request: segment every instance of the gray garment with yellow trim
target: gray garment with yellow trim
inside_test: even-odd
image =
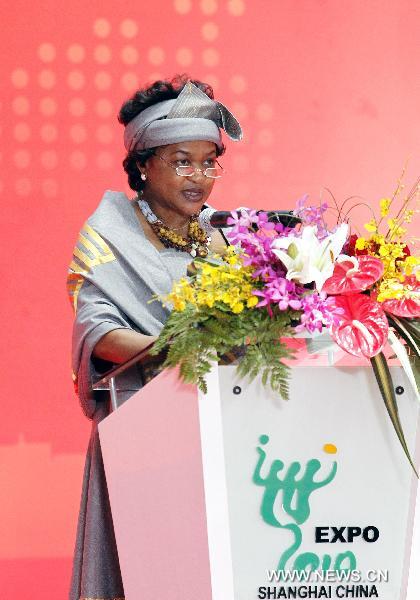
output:
[[[150,335],[158,335],[168,315],[168,310],[158,301],[150,302],[154,295],[168,294],[174,282],[184,275],[192,256],[171,248],[159,251],[147,240],[132,204],[124,193],[107,191],[97,209],[82,228],[70,268],[70,291],[73,295],[76,315],[73,333],[73,370],[76,376],[79,398],[87,416],[92,417],[95,410],[95,403],[91,388],[92,377],[97,375],[91,360],[92,350],[101,337],[113,329],[128,328]],[[119,385],[123,389],[133,389],[133,374],[128,373],[125,380],[120,378]],[[77,287],[76,280],[83,283]]]
[[[137,218],[133,205],[124,193],[107,191],[99,206],[83,227],[76,246],[69,273],[68,288],[76,312],[73,333],[73,366],[80,400],[85,414],[92,419],[92,431],[86,461],[69,600],[78,600],[85,598],[113,600],[124,596],[107,489],[98,434],[97,425],[109,412],[108,393],[91,391],[91,380],[97,375],[92,359],[92,350],[101,337],[113,329],[127,328],[151,335],[158,334],[169,313],[159,301],[149,302],[155,294],[169,293],[173,282],[184,275],[191,258],[188,254],[171,249],[157,250],[147,239]],[[132,369],[119,379],[118,385],[126,399],[142,386],[136,369]]]

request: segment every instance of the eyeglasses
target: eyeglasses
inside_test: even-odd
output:
[[[186,177],[190,177],[198,172],[202,173],[205,177],[210,178],[220,178],[224,173],[223,167],[219,164],[217,160],[215,161],[218,167],[208,167],[204,169],[196,168],[192,166],[175,166],[172,162],[168,161],[158,154],[154,152],[154,156],[159,158],[174,170],[178,176]]]

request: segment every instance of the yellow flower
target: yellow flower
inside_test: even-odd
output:
[[[389,245],[381,245],[379,248],[379,254],[381,257],[385,257],[390,255],[392,254],[392,250],[390,250]]]
[[[380,302],[391,299],[396,299],[409,298],[418,299],[419,292],[411,284],[406,281],[404,277],[401,280],[395,277],[382,280],[380,284],[377,299]]]
[[[369,221],[369,222],[364,224],[364,228],[369,232],[373,233],[377,232],[377,224],[375,219],[374,218]]]
[[[258,298],[254,295],[252,295],[247,301],[247,307],[250,308],[255,307],[258,302]]]
[[[384,236],[378,233],[372,235],[371,240],[372,241],[377,244],[383,244],[385,243],[385,239]]]
[[[171,292],[163,299],[172,305],[173,309],[179,311],[185,310],[188,305],[193,305],[198,309],[218,307],[224,310],[228,309],[234,313],[241,313],[245,307],[252,308],[258,303],[258,299],[252,294],[255,287],[255,281],[252,277],[253,267],[243,267],[240,256],[235,248],[229,247],[225,256],[216,260],[220,262],[196,261],[196,274],[190,279],[184,278],[174,284]]]
[[[420,276],[420,269],[416,269],[416,267],[420,266],[420,257],[414,256],[408,256],[400,265],[401,270],[407,275],[412,275],[414,271],[415,272],[418,279]]]
[[[397,219],[392,218],[387,220],[388,225],[390,230],[390,238],[391,240],[395,238],[401,238],[407,231],[406,229],[400,226],[399,225]]]
[[[173,300],[173,307],[175,311],[181,312],[185,310],[186,306],[186,304],[184,300],[180,298],[174,297]]]
[[[406,210],[403,216],[403,221],[406,223],[411,223],[415,211],[411,209],[407,209],[409,210]]]
[[[203,263],[201,266],[202,271],[203,275],[211,275],[213,272],[214,267],[211,265],[207,263]]]
[[[232,306],[232,312],[236,314],[237,314],[243,311],[244,308],[244,304],[241,302],[239,302]]]
[[[174,310],[181,312],[185,310],[187,303],[191,303],[194,304],[195,296],[194,289],[190,281],[186,278],[182,278],[182,279],[175,283],[171,292],[166,296],[162,298],[165,303],[171,304]]]
[[[358,250],[363,250],[366,248],[367,242],[365,238],[361,237],[356,240],[355,248]]]
[[[384,217],[388,215],[391,202],[391,200],[387,198],[384,198],[380,200],[380,205],[381,217]]]
[[[226,304],[230,305],[231,303],[232,295],[230,291],[225,291],[222,296],[221,300]]]
[[[379,287],[379,293],[376,299],[380,302],[391,299],[401,299],[404,295],[404,286],[399,280],[395,278],[387,279],[382,281]]]

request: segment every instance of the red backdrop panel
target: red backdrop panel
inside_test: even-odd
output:
[[[405,160],[411,157],[407,180],[418,170],[420,124],[418,120],[420,56],[418,50],[419,3],[414,0],[395,2],[348,0],[158,0],[138,3],[106,0],[95,2],[44,0],[40,3],[18,0],[1,6],[0,190],[2,234],[0,261],[2,280],[2,304],[0,465],[2,486],[0,501],[0,587],[7,597],[65,599],[75,530],[83,460],[89,429],[73,393],[70,376],[71,311],[64,292],[66,269],[79,227],[98,202],[105,188],[127,189],[121,162],[123,157],[122,128],[115,118],[121,103],[139,84],[183,71],[213,84],[217,97],[231,108],[244,126],[245,140],[239,144],[229,143],[223,162],[228,174],[216,184],[211,202],[222,209],[243,205],[270,208],[290,208],[305,191],[317,201],[324,185],[330,187],[339,201],[352,194],[359,194],[372,204],[392,190]]]

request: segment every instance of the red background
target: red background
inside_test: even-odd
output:
[[[406,183],[412,182],[419,165],[420,52],[418,42],[419,2],[408,0],[181,0],[74,2],[15,0],[1,5],[0,191],[2,234],[0,259],[2,296],[0,471],[0,596],[6,598],[60,600],[66,598],[75,532],[83,463],[89,430],[73,392],[70,375],[71,310],[64,291],[66,271],[78,229],[97,204],[105,189],[128,190],[121,164],[123,156],[122,129],[115,118],[120,104],[140,84],[183,71],[214,85],[216,96],[237,115],[245,131],[244,143],[227,142],[228,150],[222,161],[228,173],[216,186],[211,202],[222,209],[242,205],[269,208],[292,208],[297,198],[307,191],[316,202],[327,185],[339,201],[356,193],[372,205],[393,190],[404,163],[410,158]]]

